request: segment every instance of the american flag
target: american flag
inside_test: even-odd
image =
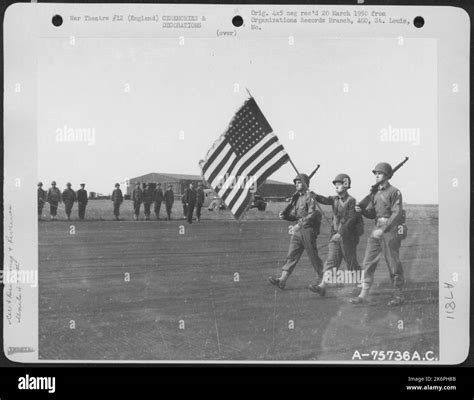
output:
[[[237,220],[241,218],[251,203],[253,195],[261,184],[273,173],[289,160],[289,157],[253,98],[252,96],[242,105],[233,118],[226,131],[214,144],[207,154],[205,160],[201,160],[202,177],[224,202]]]

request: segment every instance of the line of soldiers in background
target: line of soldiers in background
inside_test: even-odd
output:
[[[85,217],[85,212],[88,199],[87,191],[85,189],[85,183],[80,184],[81,188],[76,192],[71,188],[71,184],[69,181],[66,185],[66,189],[61,193],[60,189],[56,187],[56,182],[52,180],[51,187],[46,191],[42,189],[42,182],[38,182],[38,219],[40,220],[42,216],[42,213],[45,203],[49,203],[50,207],[50,216],[51,220],[57,220],[57,211],[60,203],[64,203],[67,219],[70,220],[72,209],[74,202],[78,201],[78,215],[82,221]]]
[[[171,215],[174,198],[174,194],[171,183],[163,194],[161,187],[161,183],[157,183],[155,189],[152,189],[144,182],[140,188],[140,183],[136,183],[135,188],[132,192],[131,198],[133,202],[134,214],[134,219],[137,220],[139,219],[141,205],[143,202],[144,208],[145,220],[150,220],[151,204],[154,203],[154,210],[157,221],[160,219],[160,212],[161,204],[164,200],[167,216],[167,220],[171,220]],[[183,218],[192,223],[193,219],[194,209],[196,209],[196,217],[198,224],[201,219],[201,210],[204,203],[205,196],[202,182],[198,182],[197,189],[194,188],[194,184],[190,183],[189,187],[185,189],[181,198],[183,209]]]
[[[78,211],[79,219],[83,220],[85,217],[86,207],[88,203],[88,196],[84,182],[80,184],[81,188],[75,192],[71,187],[70,181],[66,185],[66,189],[62,192],[57,187],[55,181],[52,181],[51,186],[47,191],[43,190],[43,186],[42,182],[38,182],[38,219],[41,220],[44,204],[49,202],[50,208],[50,216],[51,220],[56,220],[59,204],[64,203],[67,220],[71,220],[71,214],[74,202],[78,202]],[[156,220],[160,220],[160,212],[162,203],[164,202],[167,216],[167,220],[171,220],[172,207],[174,202],[174,192],[171,184],[169,184],[167,189],[164,193],[161,187],[161,183],[156,183],[155,188],[146,183],[136,183],[131,197],[133,204],[134,216],[134,220],[139,220],[140,214],[140,209],[143,202],[144,208],[145,220],[150,220],[151,210],[151,205],[154,204],[154,211]],[[195,208],[198,223],[201,219],[201,210],[204,203],[204,192],[202,182],[199,182],[196,190],[192,183],[185,190],[182,197],[183,213],[183,218],[187,219],[188,223],[192,223],[194,210]],[[122,191],[119,183],[116,183],[111,198],[113,205],[113,213],[116,220],[120,220],[120,208],[124,198]]]

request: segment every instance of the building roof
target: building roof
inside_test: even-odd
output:
[[[198,181],[202,180],[201,175],[183,174],[169,173],[165,173],[151,172],[153,173],[146,174],[138,177],[130,178],[129,181],[139,181],[145,178],[150,178],[155,175],[160,175],[158,176],[165,177],[171,180],[191,180]],[[273,180],[268,179],[264,182],[267,184],[284,185],[293,185],[289,183]]]

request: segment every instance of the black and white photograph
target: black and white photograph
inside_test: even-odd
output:
[[[469,151],[458,151],[470,139],[466,115],[441,107],[440,99],[467,107],[465,64],[438,57],[456,49],[439,42],[435,29],[441,12],[386,7],[326,6],[237,6],[163,5],[137,8],[96,5],[65,7],[52,14],[52,5],[40,13],[48,18],[35,45],[34,109],[26,118],[36,129],[23,137],[32,139],[24,158],[17,138],[7,129],[11,178],[5,184],[8,198],[28,197],[20,208],[5,202],[6,245],[20,238],[20,227],[30,229],[36,263],[28,288],[35,288],[37,342],[30,349],[40,362],[199,362],[424,364],[462,361],[468,321],[463,322],[462,298],[468,298],[469,252],[468,248],[469,200]],[[459,323],[459,352],[443,353],[443,324]],[[11,95],[7,108],[12,123],[17,120],[14,100],[30,89],[9,71]],[[7,325],[18,324],[21,310],[5,307]],[[443,14],[464,29],[465,17],[454,9]],[[11,273],[28,267],[6,254]],[[6,350],[7,356],[27,351],[17,342]],[[4,304],[19,294],[14,286],[4,292]],[[29,172],[21,177],[14,174],[18,162]],[[458,67],[462,69],[453,81],[444,75]],[[448,199],[464,197],[457,205]],[[6,57],[15,52],[6,46]],[[469,45],[458,41],[461,51]]]

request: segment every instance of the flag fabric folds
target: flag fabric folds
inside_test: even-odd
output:
[[[253,195],[266,179],[288,161],[289,157],[263,114],[256,103],[255,99],[251,97],[243,104],[234,116],[225,133],[216,141],[208,152],[205,159],[200,161],[202,177],[224,202],[233,215],[235,219],[240,220],[250,205]]]

